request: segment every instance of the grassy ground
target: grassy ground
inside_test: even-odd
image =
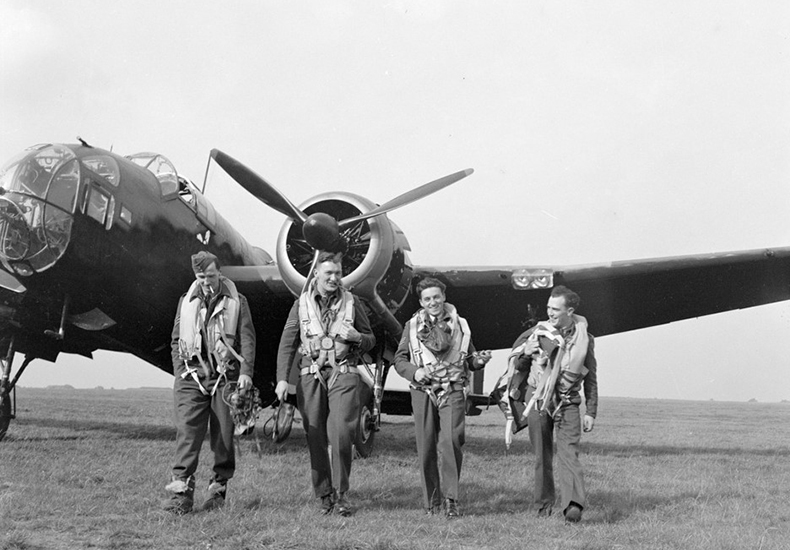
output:
[[[159,513],[174,443],[169,390],[83,390],[18,388],[18,414],[0,448],[0,549],[101,548],[124,549],[160,548],[233,549],[262,548],[371,549],[379,550],[444,548],[637,549],[790,549],[790,404],[698,402],[602,398],[596,431],[584,435],[583,445],[589,500],[582,524],[566,526],[559,515],[539,520],[531,502],[532,460],[526,434],[519,434],[509,453],[504,450],[502,413],[493,409],[468,420],[461,499],[463,518],[453,521],[422,515],[411,418],[386,416],[373,457],[354,461],[351,500],[360,509],[353,518],[320,517],[310,490],[308,457],[302,430],[296,425],[290,440],[279,446],[264,441],[262,458],[257,455],[253,441],[244,441],[237,474],[230,486],[228,507],[216,512],[174,517]],[[211,460],[206,444],[198,474],[198,500],[205,494]]]

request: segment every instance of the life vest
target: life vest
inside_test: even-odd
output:
[[[349,329],[354,327],[355,310],[354,303],[355,298],[351,292],[341,288],[337,299],[333,302],[325,316],[328,321],[328,326],[324,325],[321,312],[316,301],[317,292],[314,283],[299,296],[299,313],[301,346],[300,350],[303,355],[312,359],[312,363],[319,369],[328,365],[334,368],[345,362],[350,346],[346,339]]]
[[[584,366],[589,338],[587,332],[588,324],[584,317],[574,314],[575,331],[567,341],[558,329],[546,321],[538,323],[523,343],[512,349],[508,357],[508,367],[497,381],[491,395],[498,403],[506,418],[505,435],[506,448],[510,448],[513,435],[527,426],[527,418],[531,409],[541,402],[541,410],[545,410],[554,417],[561,410],[559,405],[570,402],[572,392],[578,392],[581,382],[589,370]],[[529,340],[539,340],[541,350],[537,358],[526,358],[530,366],[524,370],[518,370],[518,363],[525,358],[524,351]],[[529,403],[524,403],[525,383],[535,388]]]
[[[584,317],[573,314],[574,332],[565,339],[553,326],[546,322],[539,323],[531,338],[550,337],[554,343],[560,344],[551,352],[551,356],[543,359],[533,359],[531,369],[529,384],[536,388],[524,414],[528,415],[531,408],[541,402],[540,410],[546,412],[556,419],[562,412],[563,406],[571,403],[571,399],[578,399],[578,394],[582,381],[589,371],[584,365],[590,339],[587,331],[588,323]]]
[[[471,337],[471,333],[467,321],[458,315],[455,306],[445,302],[444,307],[445,316],[443,320],[447,322],[451,329],[449,347],[443,352],[433,351],[427,347],[419,337],[420,330],[424,328],[427,321],[427,312],[423,309],[419,310],[410,320],[408,324],[409,336],[409,345],[412,363],[424,369],[430,380],[429,384],[412,384],[413,388],[428,392],[437,407],[443,403],[451,389],[462,389],[466,392],[468,381],[468,369],[466,363]]]
[[[181,377],[190,375],[198,381],[197,370],[193,364],[198,363],[205,379],[217,373],[223,377],[227,371],[236,369],[234,360],[241,364],[244,360],[234,348],[240,309],[239,294],[234,283],[225,277],[220,277],[220,284],[225,292],[220,295],[210,318],[206,319],[207,307],[200,295],[198,280],[194,281],[181,302],[179,330],[179,354],[185,362],[187,370]],[[204,349],[207,355],[204,359],[202,354]]]
[[[575,326],[574,331],[567,339],[553,326],[547,322],[539,322],[530,338],[544,338],[546,343],[543,347],[548,349],[552,367],[557,367],[554,375],[555,381],[552,385],[559,391],[567,393],[587,374],[588,370],[584,365],[586,357],[589,338],[587,331],[588,325],[585,317],[574,314],[573,319]],[[545,360],[545,351],[543,360],[533,360],[528,383],[534,387],[538,387],[549,362]]]

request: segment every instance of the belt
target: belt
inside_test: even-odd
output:
[[[357,374],[360,372],[356,366],[349,366],[345,364],[337,366],[337,371],[341,374],[351,373],[353,374]],[[320,373],[320,369],[318,368],[317,364],[313,364],[310,366],[301,368],[300,375],[315,374]]]
[[[447,400],[450,394],[457,391],[464,391],[465,388],[465,384],[460,382],[451,382],[445,386],[441,385],[437,386],[433,384],[418,385],[412,384],[411,387],[416,390],[425,392],[429,397],[437,409],[441,407]]]
[[[349,373],[354,374],[359,374],[358,368],[355,366],[349,366],[346,361],[339,365],[332,367],[332,371],[328,383],[321,374],[321,369],[315,361],[310,366],[301,368],[300,373],[301,376],[312,374],[326,390],[327,389],[331,388],[340,374],[345,374]]]
[[[452,382],[448,387],[448,391],[463,391],[465,387],[465,384],[460,382]],[[411,384],[411,388],[421,391],[428,392],[432,392],[433,387],[429,384],[425,385],[417,384]]]

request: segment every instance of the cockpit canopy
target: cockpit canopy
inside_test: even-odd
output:
[[[176,193],[179,189],[178,175],[174,166],[166,157],[155,153],[146,152],[127,156],[126,158],[139,166],[146,168],[155,175],[160,184],[162,196],[167,196]]]
[[[78,157],[70,147],[58,144],[44,144],[29,148],[0,168],[0,263],[9,271],[25,276],[48,269],[62,257],[69,243],[76,209],[81,208],[89,216],[110,228],[114,203],[110,188],[121,186],[122,171],[117,159],[101,150],[88,148]],[[125,158],[152,173],[155,178],[143,178],[143,182],[153,194],[166,200],[179,197],[194,209],[201,210],[195,204],[193,184],[184,178],[180,178],[173,164],[165,157],[157,153],[143,152]],[[96,174],[108,184],[105,190],[91,188],[84,196],[84,204],[77,205],[82,177]],[[121,219],[130,212],[122,208],[120,214]]]

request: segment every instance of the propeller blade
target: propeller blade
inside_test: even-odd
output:
[[[451,174],[430,182],[405,193],[366,213],[340,221],[339,224],[341,229],[345,228],[357,222],[386,213],[423,198],[440,190],[472,174],[475,171],[471,168]]]
[[[297,207],[283,194],[272,185],[243,164],[218,149],[211,149],[211,156],[232,178],[254,196],[270,207],[302,224],[307,220],[307,215]]]

